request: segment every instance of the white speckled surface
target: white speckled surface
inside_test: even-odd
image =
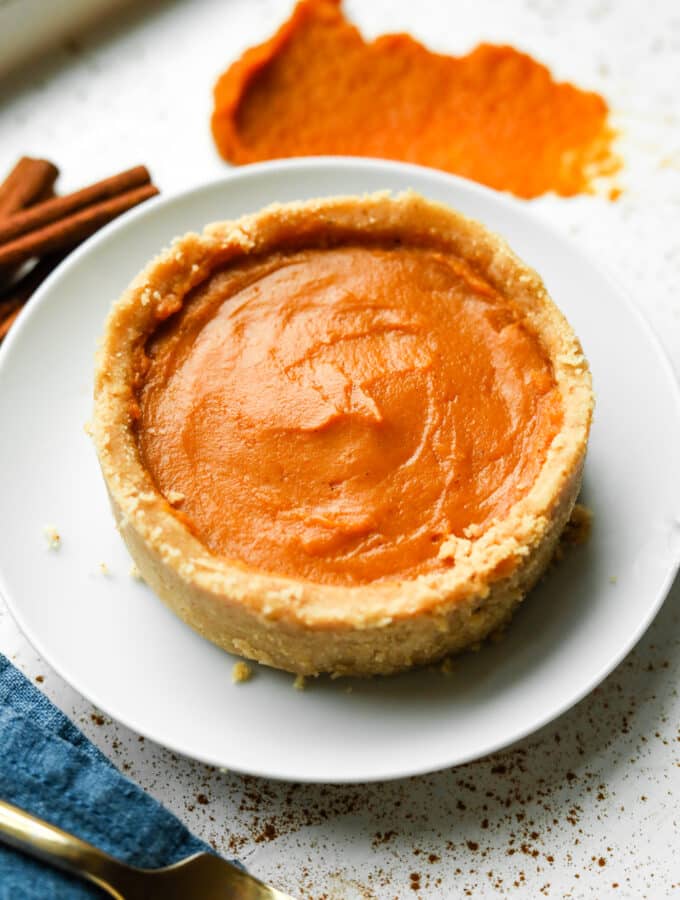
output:
[[[225,854],[237,854],[255,873],[299,897],[437,898],[514,896],[659,898],[680,895],[679,819],[675,799],[680,791],[680,586],[677,582],[658,618],[634,652],[597,691],[553,725],[509,751],[459,769],[389,784],[347,788],[288,785],[230,775],[177,757],[104,718],[44,665],[0,606],[0,648],[52,698],[120,768],[176,812],[187,825]],[[406,29],[440,51],[463,51],[481,40],[512,43],[545,61],[557,75],[604,93],[612,107],[626,164],[619,180],[625,192],[616,204],[594,196],[568,200],[546,197],[533,203],[536,211],[602,259],[621,281],[650,320],[680,373],[680,8],[674,0],[598,0],[561,3],[554,0],[461,0],[457,2],[377,0],[369,4],[354,1],[346,9],[367,34]],[[210,142],[208,123],[213,78],[246,46],[267,36],[289,11],[289,0],[189,0],[171,3],[142,3],[0,83],[0,171],[6,171],[21,153],[49,156],[62,167],[61,192],[140,162],[147,163],[163,192],[173,191],[225,171]]]

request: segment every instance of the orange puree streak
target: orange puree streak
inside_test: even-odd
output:
[[[567,83],[555,83],[546,67],[509,46],[480,45],[468,55],[456,58],[433,53],[406,34],[385,35],[368,44],[344,17],[336,0],[301,0],[293,14],[270,41],[250,49],[222,75],[216,85],[212,130],[219,151],[226,160],[239,164],[280,157],[334,154],[391,158],[443,169],[528,199],[550,191],[567,196],[587,191],[592,177],[613,173],[620,165],[610,150],[613,133],[607,123],[608,108],[603,98]]]
[[[190,527],[213,552],[266,571],[327,583],[354,584],[436,570],[444,565],[436,557],[442,537],[502,514],[532,485],[561,419],[561,405],[550,365],[536,337],[526,328],[514,308],[458,259],[429,247],[346,246],[275,254],[223,269],[193,291],[182,311],[168,321],[148,344],[149,368],[140,396],[141,415],[138,436],[143,459],[161,491],[185,494],[180,510]]]

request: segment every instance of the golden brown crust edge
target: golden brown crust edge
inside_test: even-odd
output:
[[[385,192],[361,197],[339,197],[268,207],[257,214],[207,227],[202,235],[188,234],[150,263],[112,308],[99,352],[95,382],[94,439],[119,529],[144,579],[172,610],[197,631],[228,651],[300,674],[331,673],[365,675],[388,673],[427,663],[479,641],[503,623],[544,570],[578,494],[593,404],[589,370],[579,343],[565,319],[550,300],[539,277],[513,254],[505,242],[476,222],[409,192],[393,197]],[[480,537],[450,538],[441,550],[454,564],[444,572],[356,587],[315,584],[266,574],[215,556],[190,533],[156,489],[141,462],[131,422],[135,350],[155,328],[159,318],[180,306],[186,293],[227,261],[279,246],[293,232],[300,246],[357,235],[442,242],[469,262],[520,306],[551,357],[564,408],[564,423],[530,492]]]

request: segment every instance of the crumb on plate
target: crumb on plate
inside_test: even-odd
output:
[[[250,665],[243,661],[239,661],[234,664],[232,668],[232,682],[236,684],[249,681],[252,677],[253,671]]]
[[[454,665],[453,661],[451,657],[447,657],[440,663],[439,671],[444,675],[449,675],[453,673],[454,669]]]
[[[48,543],[49,549],[56,550],[60,548],[61,544],[61,536],[55,525],[45,525],[43,531]]]
[[[580,503],[576,503],[569,519],[560,536],[553,555],[553,563],[558,563],[563,559],[569,547],[584,545],[588,540],[592,531],[593,513],[591,509]]]
[[[565,527],[560,539],[560,543],[575,545],[579,546],[587,542],[591,534],[593,518],[593,511],[589,508],[582,504],[576,503],[572,511],[570,518]]]

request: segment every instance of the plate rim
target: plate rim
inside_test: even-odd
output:
[[[235,180],[246,180],[268,172],[282,173],[309,169],[339,168],[372,170],[377,174],[388,172],[411,174],[420,179],[424,176],[443,185],[455,183],[464,191],[482,196],[534,221],[558,243],[565,244],[590,268],[596,271],[609,285],[619,301],[625,304],[650,343],[673,397],[676,417],[680,423],[680,383],[665,347],[645,314],[606,265],[521,201],[460,177],[423,166],[378,159],[328,156],[272,160],[231,169],[224,174],[157,197],[126,213],[103,228],[70,254],[66,260],[51,273],[22,310],[14,326],[0,348],[0,385],[14,346],[56,282],[69,273],[82,257],[94,252],[112,236],[136,221],[150,215],[155,216],[159,209],[218,186],[222,188]],[[266,771],[260,767],[245,768],[228,764],[230,771],[276,780],[293,780],[302,783],[347,784],[375,783],[422,775],[465,764],[505,749],[539,731],[582,701],[620,664],[642,638],[661,609],[680,571],[680,544],[676,553],[669,552],[666,573],[656,596],[635,630],[587,683],[562,703],[551,708],[532,722],[474,751],[456,755],[453,750],[448,761],[412,765],[407,768],[391,769],[386,765],[386,773],[337,777],[330,774],[322,780],[287,771]],[[78,694],[129,729],[172,751],[206,764],[222,767],[226,761],[187,751],[131,721],[124,715],[113,712],[81,686],[79,677],[72,678],[67,664],[56,666],[48,649],[25,621],[20,609],[15,603],[0,566],[0,595],[20,631],[45,662]]]

